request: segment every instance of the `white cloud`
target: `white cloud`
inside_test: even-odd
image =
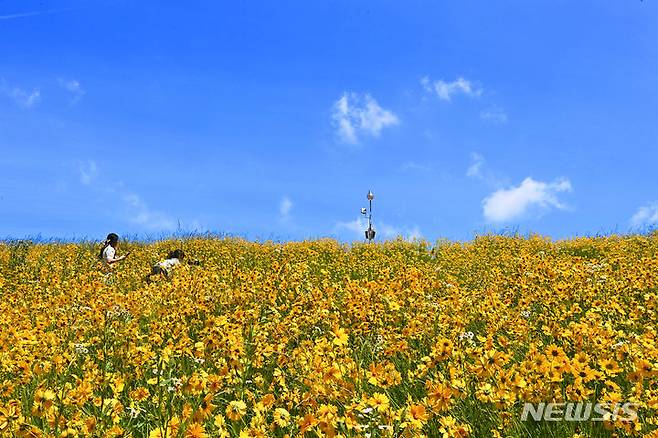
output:
[[[407,234],[406,239],[411,241],[415,240],[419,240],[423,238],[423,236],[420,230],[417,226],[415,226],[410,230],[408,230]]]
[[[356,235],[362,236],[367,228],[368,226],[367,220],[361,217],[357,217],[355,220],[346,222],[338,222],[336,225],[336,230],[346,230],[351,232]]]
[[[658,224],[658,203],[654,202],[647,205],[640,207],[635,214],[631,217],[631,223],[634,227],[638,227],[647,226]]]
[[[508,115],[502,108],[498,107],[492,107],[484,110],[480,113],[480,117],[484,120],[490,121],[497,124],[503,124],[507,123],[508,119]]]
[[[339,137],[344,143],[357,144],[359,141],[359,136],[363,134],[378,137],[383,129],[388,126],[393,126],[399,124],[399,119],[394,113],[379,106],[376,100],[367,94],[348,93],[346,92],[335,102],[333,107],[332,118],[338,132]]]
[[[79,172],[80,182],[85,185],[90,185],[96,178],[98,174],[98,170],[95,161],[89,160],[84,162],[80,162],[78,168]]]
[[[176,222],[166,214],[152,209],[148,206],[140,196],[131,192],[126,192],[121,195],[121,199],[131,211],[130,221],[148,230],[174,230],[176,227]]]
[[[528,177],[518,186],[505,189],[499,189],[483,200],[483,212],[486,219],[491,222],[505,222],[522,217],[532,209],[537,209],[541,212],[547,211],[553,208],[558,209],[564,209],[565,207],[558,198],[559,193],[572,191],[572,187],[569,179],[559,179],[553,182],[549,183],[538,181]]]
[[[279,208],[280,217],[285,218],[289,217],[290,212],[293,206],[293,205],[292,201],[287,197],[285,197],[280,201]]]
[[[432,170],[432,166],[428,164],[416,163],[418,162],[411,161],[407,161],[401,165],[400,170],[404,171],[419,172],[426,172]]]
[[[58,10],[46,10],[29,12],[12,14],[0,15],[0,20],[10,20],[19,18],[23,18],[42,15],[47,14],[55,13],[56,12],[62,11],[65,9],[60,9]]]
[[[461,94],[470,97],[477,97],[481,95],[482,89],[472,82],[462,77],[459,77],[452,82],[448,82],[441,79],[439,80],[433,81],[428,77],[421,78],[421,85],[427,92],[434,93],[442,100],[447,101],[451,101],[452,97]]]
[[[118,210],[123,210],[128,221],[138,226],[143,229],[151,231],[168,231],[177,229],[177,221],[165,213],[151,208],[139,195],[126,188],[122,183],[102,184],[98,181],[99,171],[98,166],[94,160],[87,160],[78,163],[79,180],[82,185],[88,186],[93,190],[104,197],[112,197],[113,205],[124,206]]]
[[[82,88],[78,80],[73,79],[69,80],[62,79],[60,78],[58,82],[61,87],[67,91],[72,95],[72,103],[76,103],[78,101],[84,96],[85,92]]]
[[[467,169],[466,176],[473,178],[482,178],[482,167],[484,163],[484,158],[481,154],[473,152],[471,155],[471,163]]]
[[[394,239],[400,237],[406,240],[411,241],[420,239],[422,236],[420,229],[416,226],[409,228],[400,228],[381,223],[379,230],[384,239]]]
[[[408,227],[402,228],[396,227],[382,222],[378,222],[372,226],[376,231],[377,238],[387,240],[399,237],[410,241],[422,238],[421,230],[416,226],[409,228]],[[362,216],[351,221],[343,222],[338,222],[335,227],[335,230],[339,232],[343,231],[347,231],[354,235],[354,239],[365,239],[365,231],[368,227],[368,222],[366,218]]]
[[[9,86],[3,78],[0,82],[0,95],[4,96],[13,100],[18,105],[23,108],[28,109],[36,105],[40,100],[40,90],[35,88],[31,92],[18,87]]]

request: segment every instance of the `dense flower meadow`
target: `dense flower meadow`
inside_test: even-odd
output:
[[[133,252],[109,274],[98,264],[98,247],[90,244],[60,244],[0,243],[0,435],[5,436],[213,437],[356,436],[521,437],[658,436],[658,236],[582,238],[556,242],[547,239],[487,236],[463,243],[392,242],[346,246],[329,239],[299,243],[256,243],[235,239],[192,238],[151,243],[121,243],[118,253]],[[631,402],[637,405],[637,418],[579,422],[520,420],[524,403],[569,401]],[[179,246],[200,265],[181,265],[171,277],[145,283],[151,265]]]

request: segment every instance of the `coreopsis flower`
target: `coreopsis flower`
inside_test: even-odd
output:
[[[230,420],[235,421],[239,421],[246,413],[247,406],[245,402],[241,400],[235,400],[230,402],[226,409],[226,415]]]
[[[273,394],[269,393],[262,397],[261,402],[266,409],[268,409],[274,404],[275,400],[275,398]]]
[[[282,408],[276,408],[273,415],[274,423],[279,427],[284,428],[288,427],[290,420],[290,413],[286,409]]]
[[[379,412],[381,413],[385,412],[389,409],[390,405],[390,401],[386,394],[375,392],[369,400],[368,403]]]
[[[406,418],[409,423],[413,428],[418,429],[422,428],[427,421],[429,417],[427,413],[424,405],[420,404],[413,404],[409,406]]]
[[[492,403],[495,399],[495,391],[490,383],[483,383],[478,386],[476,393],[476,397],[481,401],[485,403]]]
[[[318,421],[313,414],[309,413],[305,415],[299,420],[298,425],[300,430],[300,434],[304,434],[305,433],[318,424]]]
[[[162,429],[158,428],[154,429],[149,432],[149,438],[165,438],[165,434]]]
[[[426,384],[428,402],[433,412],[438,413],[449,409],[452,404],[454,395],[458,392],[451,385],[438,382],[434,383],[429,381]]]
[[[334,363],[333,365],[326,370],[324,374],[323,379],[325,382],[330,382],[335,381],[340,379],[342,375],[341,371],[338,365]]]
[[[205,431],[205,429],[203,425],[199,423],[192,423],[187,429],[185,432],[185,438],[205,438],[208,436]]]
[[[333,343],[338,346],[346,346],[348,342],[348,335],[346,330],[340,327],[336,326],[333,330],[332,332],[334,335]]]
[[[130,392],[130,398],[134,400],[140,402],[145,400],[150,396],[150,392],[147,388],[143,387],[139,387],[134,390]]]
[[[599,361],[599,365],[604,373],[609,376],[615,376],[621,372],[618,363],[614,359],[611,358],[607,359],[602,359]]]
[[[459,424],[454,417],[450,416],[446,416],[439,419],[440,426],[439,431],[442,435],[443,438],[460,438],[469,436],[471,432],[471,427],[466,424]]]

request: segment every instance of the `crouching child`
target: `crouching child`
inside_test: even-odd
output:
[[[149,283],[152,281],[152,277],[155,276],[160,275],[168,279],[169,279],[172,272],[174,268],[181,264],[182,260],[186,257],[183,251],[178,249],[169,253],[166,259],[159,262],[152,266],[151,272],[146,276],[145,280]]]

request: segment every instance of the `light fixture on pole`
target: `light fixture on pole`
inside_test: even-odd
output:
[[[361,214],[368,215],[368,228],[365,232],[365,236],[369,243],[370,243],[374,240],[376,232],[372,226],[372,201],[374,198],[374,194],[369,190],[368,195],[367,193],[367,198],[369,202],[369,209],[363,208],[361,210]]]

